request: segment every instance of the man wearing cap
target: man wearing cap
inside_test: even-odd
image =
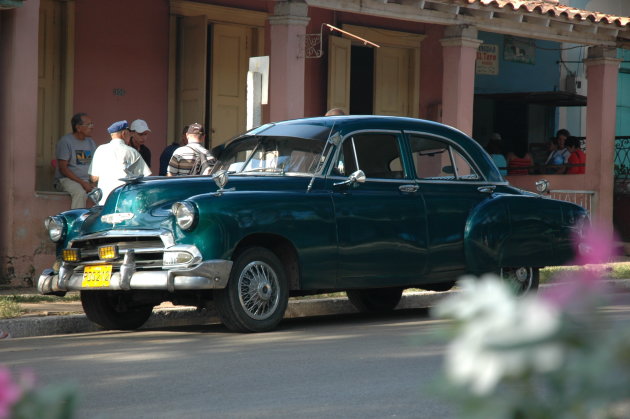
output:
[[[145,146],[145,142],[148,136],[151,131],[145,121],[140,119],[135,119],[131,124],[130,128],[131,134],[130,145],[138,151],[149,168],[151,166],[151,152],[148,147]]]
[[[99,204],[103,205],[113,189],[125,182],[118,180],[126,177],[140,175],[149,176],[151,171],[143,160],[138,151],[128,145],[130,138],[130,130],[126,120],[116,122],[109,126],[107,130],[111,137],[111,141],[98,147],[94,155],[89,171],[92,181],[98,184],[98,187],[103,191],[103,196]]]
[[[87,194],[95,187],[90,181],[88,170],[97,145],[91,137],[93,126],[91,118],[85,113],[77,113],[71,119],[72,132],[61,137],[56,146],[56,151],[55,190],[69,192],[71,199],[71,209],[86,207]]]
[[[205,136],[205,131],[203,126],[198,123],[193,123],[188,128],[186,135],[188,144],[175,150],[169,162],[167,170],[167,176],[198,175],[204,175],[209,174],[216,161],[216,160],[202,144]]]

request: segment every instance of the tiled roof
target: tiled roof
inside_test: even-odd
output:
[[[594,11],[589,11],[561,4],[556,0],[463,0],[464,3],[470,5],[476,4],[499,8],[499,9],[508,8],[515,11],[521,10],[531,13],[547,14],[556,17],[565,17],[570,20],[589,21],[597,23],[612,24],[623,27],[630,26],[630,17],[625,17],[602,13]]]

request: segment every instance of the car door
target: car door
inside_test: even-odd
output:
[[[422,133],[407,133],[414,169],[414,174],[425,203],[428,229],[428,263],[427,269],[430,276],[450,272],[462,272],[466,270],[464,242],[466,223],[471,210],[484,200],[488,199],[494,187],[486,181],[470,156],[456,143],[446,138],[433,136]]]
[[[418,187],[410,171],[405,174],[401,150],[403,137],[401,132],[366,131],[347,135],[341,146],[329,177],[337,226],[338,246],[338,287],[363,288],[415,284],[424,272],[426,260],[426,218],[422,199],[418,192]],[[344,183],[349,175],[361,169],[365,174],[365,182]]]

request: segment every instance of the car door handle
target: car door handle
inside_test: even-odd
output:
[[[496,186],[494,185],[487,185],[485,186],[481,186],[477,188],[478,191],[484,193],[493,193],[496,188]]]
[[[399,186],[399,190],[402,192],[409,193],[413,193],[417,192],[419,188],[418,185],[412,185],[408,184],[406,185],[401,185]]]

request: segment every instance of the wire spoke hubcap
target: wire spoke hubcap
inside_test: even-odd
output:
[[[528,291],[532,287],[533,273],[533,269],[525,267],[520,267],[516,268],[501,268],[501,277],[505,280],[517,287],[518,290],[523,291]]]
[[[238,281],[239,299],[241,305],[248,316],[256,320],[264,320],[273,315],[277,308],[280,300],[279,287],[279,282],[276,274],[272,268],[264,262],[260,261],[252,261],[242,271]]]

